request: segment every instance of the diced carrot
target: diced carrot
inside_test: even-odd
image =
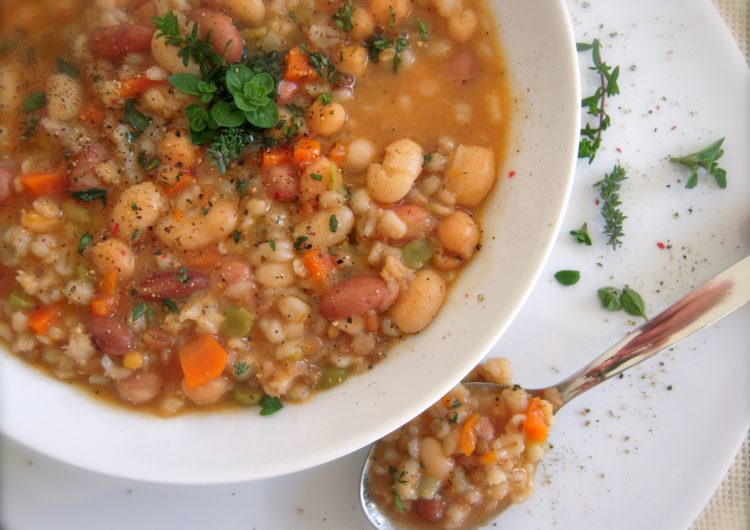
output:
[[[136,76],[128,77],[121,81],[120,90],[120,96],[126,99],[140,96],[151,87],[161,83],[161,81],[150,79],[143,75],[134,75]]]
[[[471,456],[474,452],[476,448],[477,434],[477,429],[480,416],[478,413],[472,413],[463,425],[461,432],[460,441],[461,447],[465,456]]]
[[[498,458],[497,454],[494,450],[490,450],[484,454],[479,457],[479,461],[484,465],[491,465],[497,462]]]
[[[38,309],[29,315],[28,321],[28,325],[37,335],[46,335],[51,327],[61,316],[60,310],[57,308],[49,306]]]
[[[261,164],[263,168],[268,168],[280,165],[290,160],[291,154],[287,148],[281,147],[276,147],[262,151],[262,155]]]
[[[320,77],[311,64],[308,56],[303,52],[299,46],[295,46],[290,50],[285,58],[286,67],[284,79],[291,81],[306,82],[315,81]]]
[[[545,413],[542,400],[537,397],[533,397],[530,401],[526,414],[526,418],[524,422],[524,431],[527,437],[532,440],[538,442],[544,442],[547,438],[549,434],[549,427],[545,418]]]
[[[179,359],[184,376],[185,384],[190,388],[198,387],[221,375],[227,363],[228,355],[223,346],[211,335],[203,334],[192,338],[179,349]]]
[[[336,270],[334,261],[332,256],[327,252],[322,251],[315,247],[304,254],[302,260],[305,267],[310,273],[311,277],[318,287],[324,289],[330,286],[335,278],[335,274]]]
[[[117,291],[118,275],[116,271],[110,271],[112,272],[106,273],[100,282],[99,289],[100,294],[109,295],[116,294]]]
[[[185,257],[185,261],[188,267],[201,270],[209,270],[217,267],[225,256],[219,252],[218,248],[214,246],[192,251],[186,253]]]
[[[301,218],[306,218],[314,213],[316,209],[316,205],[315,201],[306,201],[302,203],[299,209],[299,214]]]
[[[79,117],[80,121],[85,124],[99,126],[103,125],[104,119],[104,114],[102,110],[93,105],[87,105],[82,111]]]
[[[295,146],[293,155],[295,163],[302,165],[307,165],[319,159],[321,155],[321,145],[318,140],[307,138],[301,138]]]
[[[38,196],[46,195],[57,191],[61,191],[64,187],[64,179],[62,174],[54,172],[36,172],[24,174],[20,178],[22,185],[34,194]]]
[[[340,142],[336,142],[332,147],[329,153],[328,157],[338,166],[342,166],[346,159],[347,155],[347,148],[344,144]]]
[[[115,313],[119,304],[119,297],[116,295],[103,295],[92,300],[90,307],[92,313],[98,316],[113,316]]]

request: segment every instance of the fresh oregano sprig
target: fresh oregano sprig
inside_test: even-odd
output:
[[[591,95],[582,99],[582,107],[586,109],[587,114],[595,118],[595,124],[587,123],[581,130],[581,136],[579,146],[578,158],[588,158],[590,164],[593,160],[601,144],[603,132],[611,125],[611,119],[606,110],[606,104],[607,98],[619,94],[618,78],[620,70],[619,66],[612,68],[601,59],[601,42],[595,38],[592,43],[577,43],[577,52],[592,50],[593,66],[588,68],[598,74],[600,83],[595,92]]]
[[[604,220],[604,233],[607,238],[607,242],[615,249],[622,244],[620,237],[624,237],[623,226],[623,222],[627,218],[620,209],[621,203],[619,193],[622,181],[627,180],[626,170],[618,164],[614,166],[611,173],[605,175],[603,179],[594,184],[594,187],[598,188],[601,202],[601,214]]]
[[[726,174],[726,170],[718,166],[718,160],[724,153],[722,146],[724,139],[723,137],[707,147],[701,150],[691,154],[679,157],[670,157],[670,161],[684,166],[691,170],[691,175],[686,184],[686,188],[691,189],[697,185],[698,179],[698,170],[702,168],[712,175],[721,189],[726,188],[727,184]]]

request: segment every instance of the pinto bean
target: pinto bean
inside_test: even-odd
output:
[[[99,142],[89,142],[79,151],[73,155],[68,162],[69,174],[72,180],[71,185],[75,185],[76,181],[87,173],[92,171],[99,164],[109,159],[110,155],[108,148],[103,144]]]
[[[268,195],[275,200],[283,202],[290,202],[296,199],[299,194],[299,178],[293,168],[288,165],[275,166],[263,171],[262,176],[263,183],[266,187]]]
[[[468,52],[460,52],[448,62],[448,67],[449,71],[453,76],[457,83],[464,84],[471,80],[476,74],[476,59]]]
[[[90,314],[88,318],[86,326],[97,348],[107,355],[121,356],[132,350],[134,346],[135,338],[134,334],[121,318],[115,316],[107,317]]]
[[[445,500],[437,498],[431,499],[421,499],[421,498],[414,501],[413,506],[419,516],[423,519],[429,522],[438,522],[443,519],[445,512],[446,504]]]
[[[437,223],[436,218],[429,213],[430,212],[421,206],[413,204],[402,204],[392,209],[396,214],[407,226],[407,232],[399,241],[406,242],[418,239],[423,239],[433,231]]]
[[[159,394],[162,389],[162,380],[160,375],[155,372],[150,372],[139,371],[124,379],[116,381],[116,388],[119,396],[122,399],[136,405],[148,402],[152,400]]]
[[[185,298],[194,293],[204,288],[207,284],[207,278],[206,274],[195,270],[182,269],[182,270],[162,272],[154,275],[141,282],[137,289],[139,298],[150,300],[162,300],[168,298]]]
[[[154,28],[134,24],[124,23],[116,26],[104,27],[93,31],[89,38],[89,48],[94,57],[111,61],[118,61],[131,53],[144,53],[149,51],[151,47],[151,40],[154,33]]]
[[[379,308],[385,299],[388,291],[385,281],[378,277],[372,276],[360,276],[345,281],[335,286],[324,294],[321,299],[321,313],[328,319],[332,321],[362,314],[369,310]]]
[[[211,34],[210,39],[215,52],[219,54],[224,54],[226,61],[231,64],[241,60],[245,50],[245,43],[242,36],[230,17],[218,11],[204,8],[198,8],[189,12],[188,17],[192,20],[199,24],[199,29],[201,38],[205,38],[210,30]]]
[[[0,165],[0,205],[6,204],[11,198],[14,192],[13,183],[14,176],[10,169]]]

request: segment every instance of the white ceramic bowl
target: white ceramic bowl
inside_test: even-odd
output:
[[[164,483],[221,483],[266,478],[312,467],[361,448],[411,419],[444,394],[481,360],[518,312],[536,280],[556,236],[571,187],[576,159],[580,116],[579,76],[573,35],[563,0],[496,0],[491,2],[499,25],[517,102],[512,142],[499,185],[486,208],[483,219],[484,247],[452,288],[443,309],[427,331],[400,344],[385,361],[366,374],[351,379],[301,405],[289,405],[271,418],[244,411],[160,419],[103,405],[75,388],[44,376],[4,352],[0,357],[0,425],[4,434],[40,452],[78,466],[110,475]]]

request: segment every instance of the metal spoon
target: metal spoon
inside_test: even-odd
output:
[[[750,255],[708,281],[656,316],[641,325],[586,366],[557,384],[544,388],[527,390],[528,393],[543,397],[552,404],[556,412],[575,397],[633,366],[674,345],[690,335],[704,328],[743,305],[750,300]],[[369,472],[376,441],[365,460],[360,482],[360,499],[365,515],[376,530],[395,530],[403,528],[389,520],[388,515],[381,510],[369,492]],[[492,388],[500,392],[504,387],[496,384],[471,382],[462,384],[467,388]],[[505,508],[504,504],[493,517]]]

